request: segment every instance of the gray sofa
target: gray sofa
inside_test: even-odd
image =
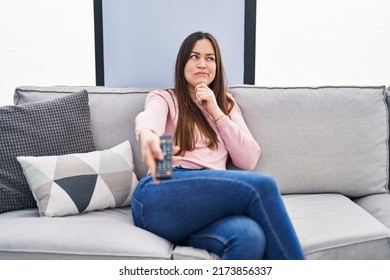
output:
[[[386,100],[390,95],[384,86],[370,87],[268,88],[242,85],[230,86],[230,91],[240,106],[247,124],[262,149],[262,155],[255,171],[269,173],[276,179],[307,259],[390,259],[390,197],[388,185],[389,179],[389,112]],[[175,246],[166,240],[134,226],[132,219],[130,207],[122,207],[57,218],[41,218],[36,208],[0,213],[0,259],[215,259],[216,256],[205,251],[187,247]],[[92,130],[97,150],[110,148],[129,139],[133,150],[134,172],[140,180],[146,173],[146,166],[142,163],[137,142],[134,135],[134,118],[143,108],[145,98],[150,89],[138,88],[84,87],[17,87],[14,97],[15,105],[46,100],[70,94],[82,89],[88,90]]]

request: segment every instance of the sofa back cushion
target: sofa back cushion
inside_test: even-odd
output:
[[[138,178],[142,178],[147,173],[147,167],[142,161],[140,153],[139,146],[134,134],[134,120],[137,114],[144,109],[144,104],[147,94],[153,89],[149,88],[143,88],[125,87],[121,88],[115,87],[91,87],[93,86],[79,87],[72,86],[66,87],[62,86],[52,87],[38,87],[26,86],[16,88],[14,98],[14,104],[20,104],[51,99],[62,96],[67,95],[79,90],[86,89],[89,94],[89,102],[92,132],[95,144],[97,150],[109,149],[129,139],[130,141],[133,153],[134,167],[134,171]]]
[[[388,111],[389,129],[388,146],[389,148],[390,146],[390,86],[388,86],[385,91],[386,100]],[[387,187],[390,192],[390,173],[388,176],[388,187]],[[389,159],[390,157],[390,149],[389,151]],[[389,165],[389,169],[390,171],[390,167]],[[390,161],[389,164],[390,166]]]
[[[230,91],[241,108],[248,126],[262,149],[262,154],[256,167],[257,171],[268,173],[275,177],[283,194],[300,193],[340,193],[352,197],[357,197],[375,193],[387,192],[388,164],[388,112],[385,100],[384,87],[332,87],[310,88],[267,88],[240,85],[231,87]],[[14,96],[16,104],[48,99],[72,93],[85,88],[88,92],[91,117],[91,125],[97,150],[110,148],[126,140],[130,141],[134,154],[135,173],[140,180],[147,172],[146,165],[142,162],[139,148],[134,133],[134,120],[137,114],[143,110],[145,98],[152,88],[76,87],[18,87]]]
[[[262,149],[262,154],[256,167],[257,171],[268,173],[275,177],[283,194],[302,193],[339,193],[352,197],[357,197],[375,193],[382,193],[387,191],[388,162],[388,114],[383,87],[332,87],[310,88],[264,88],[253,86],[237,86],[230,89],[242,110],[249,128]]]

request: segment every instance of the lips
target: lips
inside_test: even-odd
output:
[[[208,74],[208,73],[200,71],[201,72],[197,72],[194,74],[201,76],[207,76]]]

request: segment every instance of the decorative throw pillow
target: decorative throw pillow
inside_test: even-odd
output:
[[[20,163],[37,203],[41,216],[46,216],[50,217],[57,216],[73,215],[95,210],[101,210],[107,208],[121,207],[130,205],[130,202],[134,188],[138,182],[133,171],[133,157],[130,142],[126,141],[110,149],[101,151],[96,151],[88,153],[72,154],[59,156],[37,157],[18,157],[17,159]]]
[[[37,102],[20,105],[11,105],[0,107],[0,213],[19,209],[36,207],[36,203],[25,178],[22,169],[16,159],[17,156],[39,156],[60,155],[72,153],[83,153],[95,150],[90,121],[89,99],[87,91],[83,91],[47,101]]]

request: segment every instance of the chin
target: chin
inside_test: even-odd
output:
[[[210,83],[209,79],[202,78],[200,79],[196,79],[196,84],[204,83],[208,86],[211,82]]]

